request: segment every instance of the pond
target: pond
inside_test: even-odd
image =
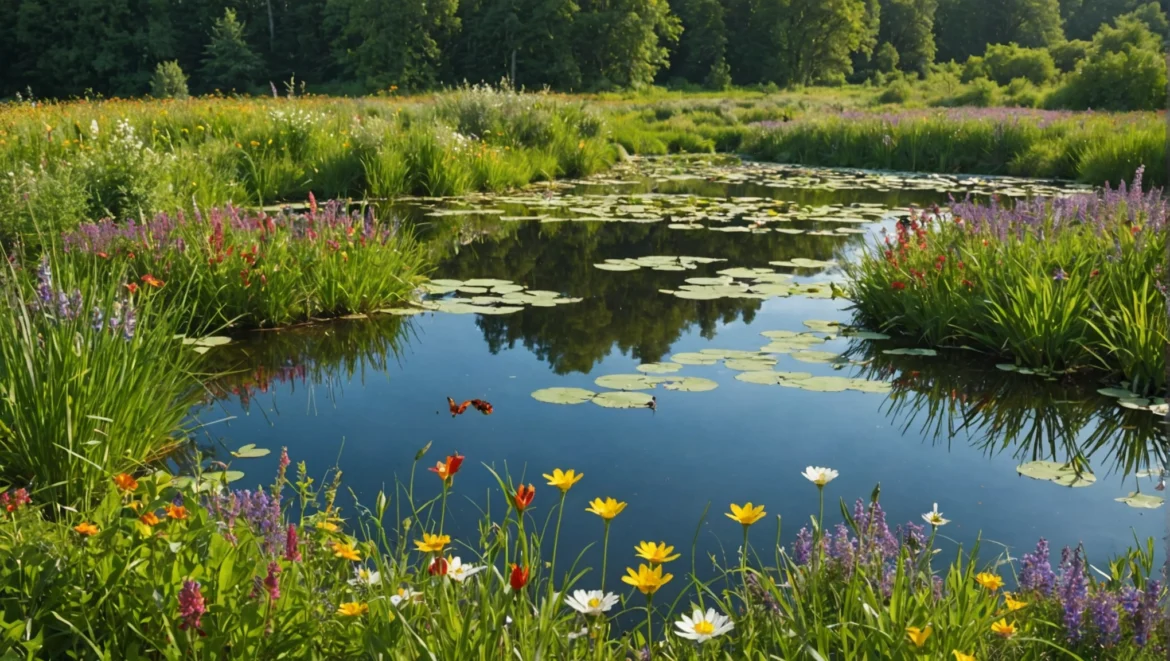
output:
[[[782,517],[785,546],[817,510],[817,490],[800,475],[807,465],[834,467],[841,476],[827,487],[826,520],[840,522],[838,499],[868,498],[878,483],[890,523],[916,521],[935,504],[951,522],[941,533],[968,546],[977,539],[1008,545],[1014,558],[1030,550],[1041,535],[1057,547],[1083,542],[1097,565],[1134,541],[1164,533],[1164,509],[1141,509],[1116,500],[1134,491],[1160,497],[1156,487],[1166,441],[1162,416],[1120,405],[1096,381],[1008,371],[969,351],[927,351],[847,330],[849,301],[833,297],[840,264],[914,205],[945,204],[949,195],[1027,195],[1059,192],[1051,182],[812,170],[707,159],[633,162],[594,181],[564,183],[506,195],[397,202],[392,211],[413,221],[439,258],[424,309],[254,334],[210,354],[233,373],[210,384],[215,398],[199,411],[205,444],[247,474],[238,486],[270,483],[274,459],[231,459],[227,451],[249,443],[278,452],[283,445],[316,476],[335,463],[360,502],[370,507],[379,489],[393,495],[390,517],[404,518],[394,483],[408,481],[415,454],[426,442],[434,443],[414,480],[419,501],[439,493],[439,481],[421,469],[455,450],[466,456],[448,520],[455,541],[478,542],[477,519],[496,483],[482,463],[537,485],[533,513],[543,523],[558,497],[539,475],[572,467],[585,477],[568,495],[561,558],[583,555],[584,566],[600,567],[601,521],[584,510],[591,498],[613,496],[630,504],[612,526],[608,584],[614,584],[642,540],[664,541],[688,552],[694,539],[699,573],[709,571],[708,553],[734,564],[741,528],[723,515],[731,502],[763,503],[769,515],[752,537],[761,547],[776,534],[775,516]],[[1097,481],[1074,488],[1017,474],[1017,466],[1040,460],[1064,462],[1082,456]],[[490,401],[493,413],[449,414],[446,398]],[[342,503],[352,528],[356,510],[347,496]],[[490,507],[498,520],[504,502],[497,492]]]

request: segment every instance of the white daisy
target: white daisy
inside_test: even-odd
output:
[[[421,603],[423,599],[422,593],[414,591],[409,588],[399,588],[396,594],[390,597],[391,604],[396,607],[402,604],[408,604],[412,602],[417,603]]]
[[[733,630],[734,625],[727,616],[716,613],[714,609],[708,609],[705,614],[697,608],[691,617],[684,615],[675,624],[678,629],[677,635],[701,643]]]
[[[586,615],[596,616],[608,611],[619,602],[619,597],[611,592],[607,594],[599,590],[590,591],[576,590],[571,596],[565,598],[565,603],[576,611]]]
[[[808,466],[802,474],[805,478],[813,482],[819,487],[824,486],[839,476],[838,471],[829,468]]]
[[[943,518],[942,513],[938,512],[938,504],[934,502],[932,511],[923,514],[922,517],[925,521],[933,527],[938,527],[949,523],[949,520]]]
[[[471,564],[463,564],[460,557],[454,557],[448,562],[447,576],[453,580],[461,583],[475,574],[486,569],[486,566],[478,566]]]
[[[377,570],[372,571],[363,566],[359,566],[354,569],[355,578],[349,580],[348,583],[354,586],[375,586],[380,584],[380,574]]]

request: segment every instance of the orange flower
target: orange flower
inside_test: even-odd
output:
[[[517,491],[513,499],[513,503],[518,512],[522,512],[532,503],[535,493],[534,486],[530,484],[526,487],[522,484],[517,487]]]
[[[186,520],[188,513],[185,507],[169,503],[164,506],[167,517],[176,520]]]
[[[91,536],[96,534],[100,531],[97,526],[88,522],[84,522],[74,527],[74,530],[83,536]]]
[[[447,457],[445,461],[436,463],[435,467],[427,469],[437,474],[441,479],[445,481],[453,477],[458,471],[464,458],[463,456],[456,453]]]
[[[127,283],[125,286],[129,291],[131,295],[135,294],[138,289],[138,285],[134,283]]]
[[[158,524],[160,520],[157,515],[152,512],[146,512],[141,516],[139,520],[143,523],[148,526],[153,526]]]
[[[145,284],[155,288],[161,288],[165,283],[152,275],[153,274],[147,274],[141,277],[141,281]]]
[[[518,591],[525,587],[529,579],[529,568],[526,567],[522,569],[516,564],[512,564],[512,569],[509,580],[511,588],[515,591]]]
[[[124,491],[131,492],[138,488],[138,481],[132,476],[125,473],[121,473],[112,478],[118,488]]]

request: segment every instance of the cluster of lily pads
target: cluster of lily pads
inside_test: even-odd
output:
[[[521,311],[527,307],[554,307],[558,305],[576,303],[584,299],[563,296],[560,292],[545,290],[532,290],[508,280],[482,278],[466,280],[440,279],[431,280],[423,284],[421,288],[423,293],[436,298],[426,299],[413,302],[414,307],[389,309],[383,312],[404,315],[417,314],[424,311],[431,311],[458,314],[506,315]],[[446,297],[452,293],[456,296]]]
[[[1093,485],[1096,481],[1096,476],[1080,461],[1075,459],[1067,463],[1043,460],[1028,462],[1017,467],[1017,473],[1035,480],[1046,481],[1070,488],[1081,488]],[[1154,509],[1164,504],[1163,497],[1132,491],[1127,496],[1115,498],[1116,501],[1138,509]],[[1164,479],[1165,471],[1159,468],[1140,471],[1136,473],[1136,477]]]
[[[1144,410],[1159,416],[1166,416],[1170,411],[1170,405],[1164,397],[1147,397],[1130,391],[1130,383],[1124,383],[1120,387],[1102,388],[1097,391],[1104,396],[1117,398],[1118,404],[1121,407],[1136,410]]]
[[[777,272],[770,268],[746,268],[739,267],[719,270],[716,277],[692,277],[675,289],[661,289],[661,293],[691,300],[713,300],[723,298],[751,298],[763,300],[798,295],[810,298],[822,298],[845,297],[845,293],[837,284],[828,282],[806,283],[795,283],[792,275]],[[794,268],[821,268],[835,266],[834,262],[798,258],[790,261],[777,261],[770,264]]]

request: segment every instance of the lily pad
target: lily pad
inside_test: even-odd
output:
[[[673,295],[679,298],[689,300],[715,300],[726,296],[713,290],[713,288],[703,288],[696,290],[683,290],[675,291]]]
[[[687,365],[714,365],[719,361],[716,357],[700,353],[690,352],[675,354],[670,357],[671,362]]]
[[[603,388],[607,388],[617,390],[647,390],[655,388],[657,384],[661,382],[659,377],[655,377],[642,374],[618,374],[614,375],[605,375],[595,379],[595,384]]]
[[[622,272],[639,270],[640,268],[637,264],[623,263],[618,264],[608,263],[595,263],[593,266],[598,269],[608,271]]]
[[[761,335],[770,339],[779,339],[788,338],[800,335],[801,333],[797,331],[781,330],[773,330],[761,332]]]
[[[1071,465],[1050,461],[1034,461],[1017,466],[1017,473],[1033,479],[1050,481],[1063,486],[1076,487],[1088,487],[1096,481],[1096,477],[1090,472],[1086,470],[1078,474]]]
[[[685,377],[670,381],[664,384],[665,389],[674,391],[693,392],[703,392],[713,390],[718,387],[718,383],[709,379],[697,377]]]
[[[451,279],[434,279],[428,281],[428,283],[436,286],[456,288],[465,284],[463,281]]]
[[[837,333],[843,325],[841,322],[821,320],[806,320],[802,323],[810,329],[817,332],[830,333]]]
[[[1124,503],[1131,507],[1141,509],[1154,509],[1163,505],[1164,499],[1160,497],[1135,492],[1131,492],[1127,497],[1115,498],[1115,501]]]
[[[670,362],[660,362],[656,363],[647,363],[639,365],[635,368],[640,372],[651,374],[664,374],[677,372],[682,369],[683,365],[678,363]]]
[[[403,316],[410,316],[420,314],[424,311],[416,308],[386,308],[375,311],[379,313]]]
[[[271,451],[268,449],[262,448],[258,448],[253,444],[247,444],[230,453],[231,455],[238,458],[255,458],[269,455]]]
[[[479,306],[479,309],[475,310],[475,313],[489,315],[504,315],[516,313],[524,310],[524,307],[514,306],[495,306],[491,307],[487,306]]]
[[[498,286],[511,285],[512,281],[508,280],[494,279],[474,279],[466,281],[464,285],[468,286],[492,288]]]
[[[744,382],[762,385],[779,385],[788,382],[800,381],[813,378],[813,374],[804,372],[756,371],[747,371],[736,375],[736,379]]]
[[[520,285],[512,284],[495,285],[491,289],[493,294],[502,295],[512,293],[517,293],[523,291],[524,287]]]
[[[564,387],[553,387],[539,390],[532,392],[531,396],[538,401],[555,404],[572,405],[584,403],[593,399],[596,394],[592,391],[580,388]]]
[[[815,363],[826,363],[835,361],[840,356],[836,353],[824,351],[815,351],[805,350],[791,353],[791,357],[802,362]]]
[[[753,358],[749,359],[730,359],[725,361],[725,366],[729,369],[737,371],[771,371],[776,364],[776,360],[764,358]]]
[[[646,408],[654,401],[652,396],[641,392],[604,392],[593,397],[591,401],[600,406],[608,408],[629,409]]]
[[[914,348],[900,348],[896,349],[888,349],[883,351],[884,354],[893,355],[926,356],[937,356],[937,351],[932,349]]]
[[[844,329],[841,335],[844,335],[853,338],[865,340],[886,340],[891,339],[889,335],[883,333],[870,331],[849,329]]]
[[[727,285],[733,282],[733,278],[693,277],[686,279],[686,283],[694,285],[709,286]]]
[[[1136,398],[1139,396],[1135,393],[1133,393],[1126,389],[1120,388],[1101,388],[1097,392],[1107,397],[1124,398]]]

